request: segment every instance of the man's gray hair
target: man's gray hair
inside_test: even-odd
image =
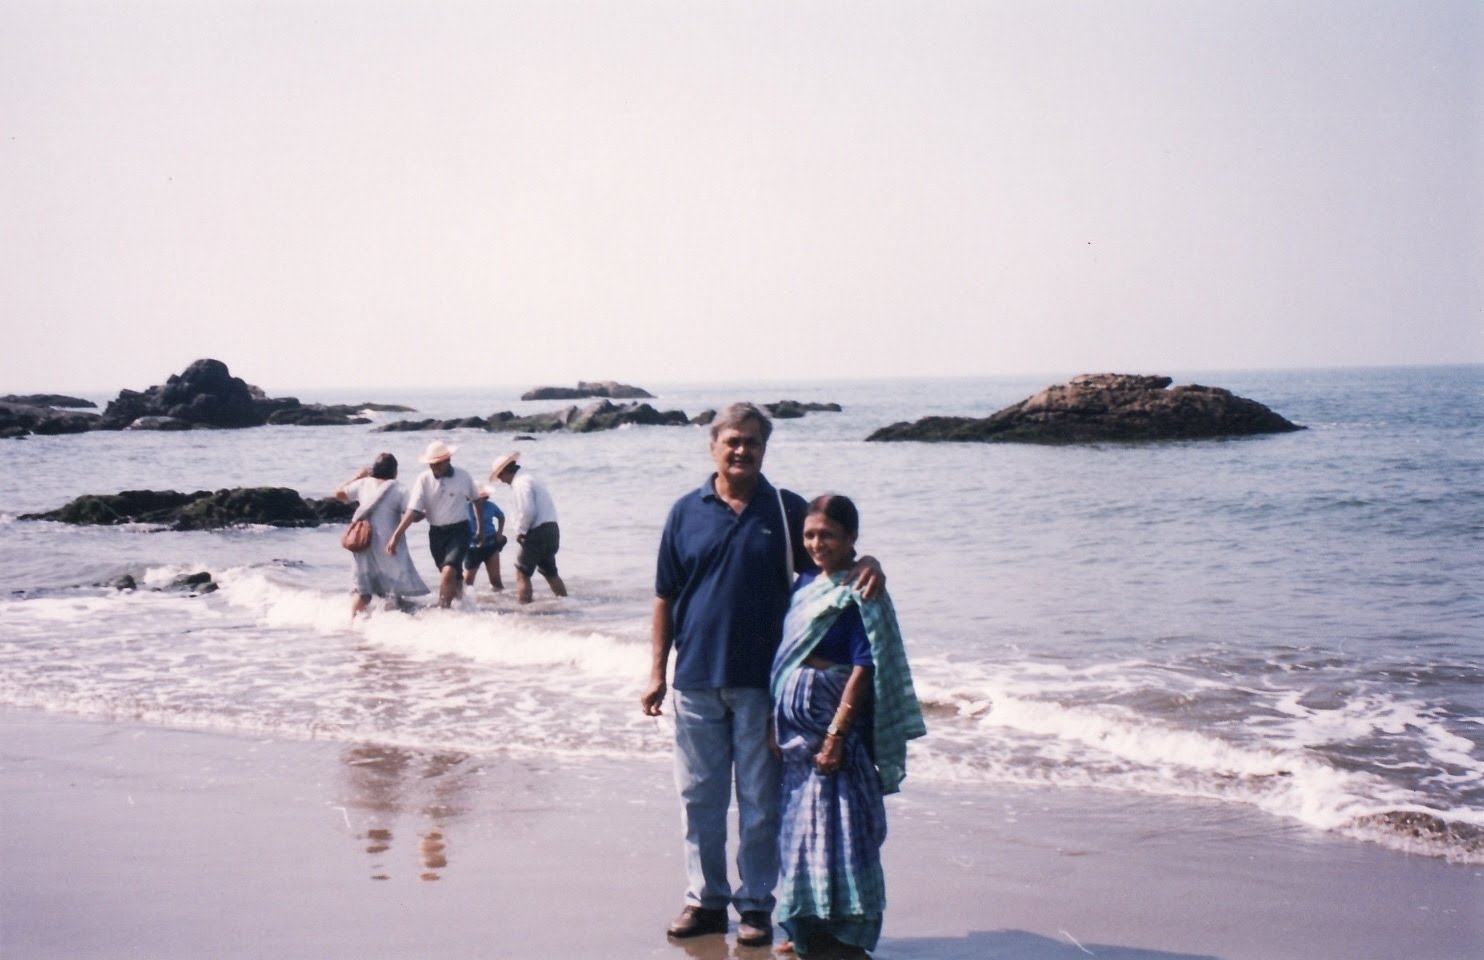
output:
[[[736,402],[723,407],[716,415],[710,426],[710,437],[713,442],[717,439],[721,431],[730,428],[740,428],[747,420],[754,420],[759,424],[762,441],[766,444],[771,436],[772,422],[760,408],[749,402]]]

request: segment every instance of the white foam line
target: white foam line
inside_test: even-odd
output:
[[[1058,931],[1078,949],[1085,954],[1091,956],[1096,956],[1096,954],[1086,948],[1074,937],[1064,929]]]

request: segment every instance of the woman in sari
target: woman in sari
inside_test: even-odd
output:
[[[408,552],[404,550],[390,556],[385,554],[384,547],[402,517],[407,496],[405,488],[396,480],[399,464],[391,453],[381,453],[369,468],[362,468],[353,478],[334,490],[334,497],[343,502],[359,502],[356,518],[369,520],[372,532],[371,543],[367,548],[354,553],[354,574],[352,614],[353,619],[368,607],[372,595],[389,598],[395,603],[402,598],[429,594],[429,589],[416,570]]]
[[[804,524],[804,544],[820,571],[799,576],[771,675],[775,732],[783,768],[778,918],[801,958],[864,958],[878,943],[885,903],[880,848],[887,834],[883,796],[897,791],[905,774],[906,741],[926,734],[893,608],[885,593],[867,602],[852,589],[845,576],[854,561],[859,515],[849,498],[828,494],[811,502]]]

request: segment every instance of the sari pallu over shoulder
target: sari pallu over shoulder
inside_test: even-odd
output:
[[[926,728],[915,692],[894,607],[885,591],[875,600],[865,600],[845,581],[846,573],[819,576],[796,591],[785,619],[782,642],[773,664],[771,690],[775,701],[782,695],[787,676],[799,667],[845,608],[854,605],[859,608],[873,658],[874,730],[874,752],[883,794],[897,793],[906,774],[906,741],[926,735]]]

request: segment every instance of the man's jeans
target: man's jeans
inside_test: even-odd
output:
[[[780,766],[769,748],[767,730],[772,706],[768,689],[728,688],[711,690],[673,691],[676,726],[676,780],[684,810],[688,883],[686,903],[721,910],[734,903],[739,912],[753,910],[773,911],[778,868]],[[739,846],[737,860],[740,882],[734,895],[727,880],[726,849],[729,807],[735,765],[739,814]]]

